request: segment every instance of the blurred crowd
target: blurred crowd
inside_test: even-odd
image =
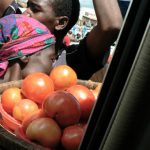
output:
[[[87,26],[85,22],[81,25],[77,24],[73,26],[73,28],[68,32],[67,36],[69,37],[70,41],[70,43],[77,43],[86,36],[86,35],[91,29],[91,27]]]
[[[29,0],[15,0],[19,5],[21,8],[26,8],[27,6],[27,1]]]

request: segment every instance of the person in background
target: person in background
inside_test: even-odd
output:
[[[8,15],[13,14],[21,14],[22,13],[20,9],[19,10],[19,5],[14,1],[16,0],[0,0],[0,18],[1,18]]]
[[[70,39],[68,35],[68,34],[64,37],[63,41],[63,45],[64,44],[67,46],[71,45],[70,44]]]
[[[69,30],[67,34],[70,40],[70,44],[71,44],[75,37],[71,30]]]
[[[23,15],[17,14],[13,14],[4,17],[0,19],[0,83],[21,79],[25,77],[29,74],[33,72],[38,72],[49,73],[53,62],[55,58],[55,38],[54,36],[45,25],[42,24],[38,21],[32,18]]]
[[[80,31],[76,33],[74,40],[74,42],[80,42],[81,39],[82,41],[82,33]]]
[[[49,30],[54,34],[56,38],[56,42],[55,47],[57,56],[54,62],[52,67],[62,64],[66,64],[73,68],[77,74],[78,78],[86,80],[90,78],[93,73],[102,68],[106,63],[110,52],[109,48],[111,44],[115,41],[122,25],[122,16],[118,4],[118,0],[93,0],[95,10],[97,18],[97,25],[89,32],[85,38],[84,38],[77,44],[67,46],[63,44],[63,38],[73,26],[77,23],[79,16],[80,9],[80,5],[79,0],[54,0],[56,1],[48,0],[28,0],[27,5],[27,9],[23,14],[33,18],[34,18],[46,25]],[[30,74],[30,71],[26,72],[26,75]],[[13,76],[12,72],[10,76]]]
[[[83,36],[84,38],[87,33],[87,27],[85,22],[84,20],[82,27],[82,38]]]
[[[77,31],[79,30],[78,26],[79,27],[76,23],[71,29],[72,34],[75,36]]]

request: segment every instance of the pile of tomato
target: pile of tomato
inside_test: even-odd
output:
[[[4,110],[11,116],[20,123],[20,126],[15,129],[14,132],[18,137],[28,140],[30,142],[35,142],[45,147],[53,149],[58,149],[60,146],[60,149],[73,150],[78,149],[80,143],[84,135],[86,129],[87,123],[89,117],[95,102],[96,98],[93,90],[88,89],[86,86],[77,84],[77,75],[73,69],[66,65],[61,65],[54,68],[50,73],[50,76],[39,72],[30,74],[23,80],[20,88],[15,87],[9,88],[2,93],[1,100],[1,104]]]

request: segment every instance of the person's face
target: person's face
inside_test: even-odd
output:
[[[54,46],[50,46],[50,47],[44,50],[38,52],[30,56],[29,57],[28,61],[26,65],[23,69],[22,72],[22,77],[24,78],[28,75],[34,72],[42,72],[48,74],[49,74],[52,68],[52,64],[55,58],[55,51]]]
[[[45,25],[46,25],[49,30],[53,33],[54,33],[54,29],[56,31],[63,30],[67,25],[69,21],[69,18],[66,16],[56,16],[56,14],[52,6],[52,3],[55,3],[55,1],[51,2],[50,0],[28,0],[27,7],[27,9],[23,14],[38,20],[39,21]]]
[[[52,32],[53,32],[55,27],[56,17],[55,13],[52,7],[50,2],[48,1],[50,0],[28,0],[27,7],[27,9],[23,14],[31,17],[36,19],[47,26],[51,31]]]

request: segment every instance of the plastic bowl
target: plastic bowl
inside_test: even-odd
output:
[[[0,110],[2,118],[3,124],[9,128],[10,130],[14,131],[19,127],[21,126],[21,123],[14,118],[6,112],[3,108],[1,102],[0,104]]]
[[[15,131],[15,135],[19,138],[27,142],[32,143],[26,136],[22,128],[23,127],[18,127]]]

